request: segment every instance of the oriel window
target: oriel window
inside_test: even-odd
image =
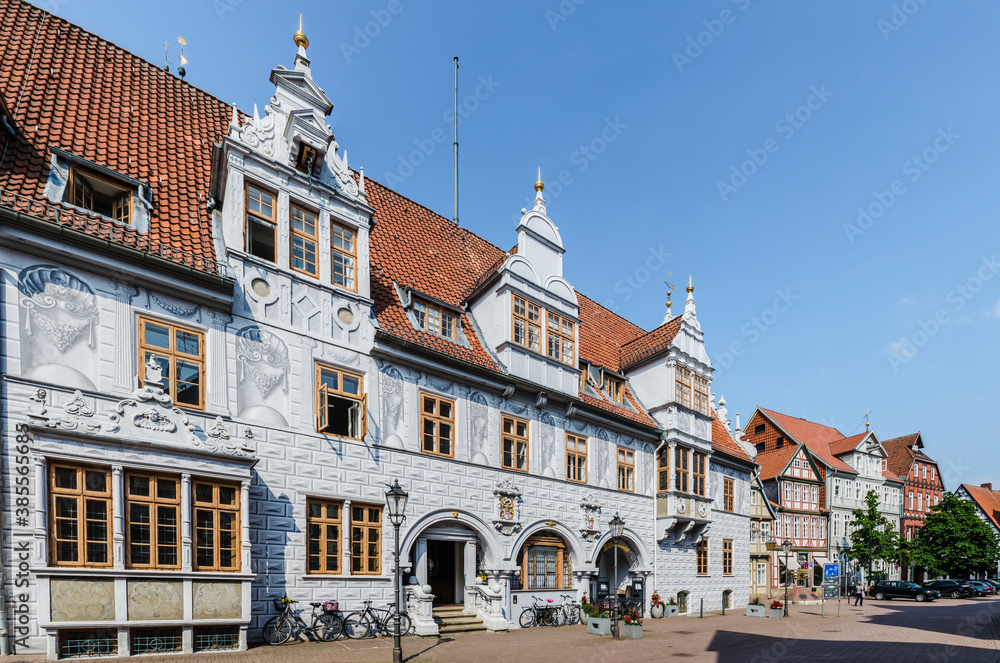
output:
[[[240,569],[240,505],[239,501],[240,489],[238,485],[193,480],[192,485],[192,505],[195,536],[194,570],[211,571],[236,571]]]
[[[537,304],[517,295],[512,295],[513,301],[513,331],[512,336],[513,342],[536,352],[540,352],[540,340],[541,330],[540,326],[541,314],[541,309]]]
[[[49,469],[51,558],[53,566],[108,567],[112,565],[110,538],[112,510],[110,473],[108,469],[54,464]]]
[[[130,473],[126,475],[127,559],[129,568],[175,569],[180,567],[180,539],[179,535],[180,517],[180,500],[179,479],[175,477]]]

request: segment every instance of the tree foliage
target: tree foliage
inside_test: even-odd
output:
[[[955,578],[966,578],[977,572],[995,572],[1000,555],[1000,546],[992,528],[979,517],[976,507],[971,501],[960,499],[950,492],[946,492],[938,504],[932,506],[923,526],[917,532],[913,548],[914,561],[933,575],[943,575]]]
[[[876,490],[869,490],[865,497],[865,508],[853,510],[853,523],[854,529],[850,535],[851,545],[846,551],[857,566],[866,569],[868,579],[872,578],[874,566],[897,562],[900,554],[900,541],[895,524],[885,517],[879,510],[880,501]]]

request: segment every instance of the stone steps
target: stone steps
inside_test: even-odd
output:
[[[486,632],[486,627],[476,616],[463,613],[463,606],[446,606],[433,609],[434,621],[439,625],[439,634]]]

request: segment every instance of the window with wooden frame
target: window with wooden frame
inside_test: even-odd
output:
[[[547,326],[547,353],[549,357],[570,365],[575,365],[575,332],[576,326],[574,322],[560,315],[546,311]]]
[[[357,232],[347,227],[331,221],[332,280],[333,284],[353,291],[357,291]]]
[[[419,300],[414,300],[412,308],[418,325],[424,331],[454,340],[456,336],[455,313],[442,308]]]
[[[276,262],[276,198],[273,193],[253,184],[246,183],[246,224],[245,228],[246,238],[246,251],[250,254],[270,262]]]
[[[566,436],[566,452],[567,480],[582,483],[587,483],[587,438],[567,433]]]
[[[240,571],[240,489],[238,485],[197,480],[192,481],[192,505],[195,540],[194,569],[200,571]]]
[[[703,538],[697,543],[696,550],[697,575],[708,575],[709,542],[709,538]]]
[[[140,316],[138,322],[140,385],[144,376],[143,367],[154,354],[162,370],[161,374],[165,392],[169,394],[176,404],[204,410],[205,398],[205,333],[193,329]]]
[[[540,327],[541,309],[537,304],[515,294],[512,295],[513,307],[512,326],[513,324],[512,338],[513,342],[536,352],[540,352],[540,341],[541,331]]]
[[[733,575],[733,540],[723,540],[722,563],[723,575]]]
[[[537,535],[530,538],[525,544],[521,562],[521,573],[523,588],[528,589],[572,589],[570,556],[565,543],[560,537]]]
[[[366,433],[367,411],[367,397],[364,393],[362,376],[326,366],[317,364],[317,431],[354,439],[363,439]]]
[[[678,365],[675,368],[675,401],[680,404],[688,408],[692,407],[691,371],[682,366]]]
[[[351,573],[355,575],[376,575],[381,573],[381,555],[382,525],[381,506],[351,505]]]
[[[69,179],[66,189],[66,201],[73,205],[113,219],[124,224],[131,224],[133,219],[133,189],[112,180],[75,166],[71,166]]]
[[[508,416],[502,416],[502,467],[519,471],[528,472],[529,467],[528,460],[529,443],[528,438],[528,422]]]
[[[766,428],[765,424],[758,424],[757,426],[756,424],[754,431],[754,435],[759,435],[764,433],[766,429]]]
[[[314,277],[318,277],[318,266],[317,237],[318,221],[315,213],[292,203],[290,218],[291,241],[290,252],[292,269]]]
[[[106,468],[52,464],[49,471],[50,536],[51,566],[110,567],[113,562],[110,544],[112,501],[110,473]]]
[[[708,415],[710,411],[709,396],[709,383],[707,379],[699,375],[693,375],[694,399],[694,409],[703,414]]]
[[[342,512],[342,503],[330,501],[309,499],[307,503],[307,563],[306,570],[308,574],[341,574]]]
[[[723,478],[723,505],[724,511],[730,512],[734,512],[734,479],[728,478]]]
[[[623,380],[605,373],[604,378],[604,390],[611,400],[620,404],[625,404],[625,384]]]
[[[634,492],[634,482],[635,472],[634,451],[618,447],[617,452],[617,462],[618,490],[630,492]]]
[[[688,492],[689,472],[689,450],[678,446],[679,447],[675,447],[674,482],[673,487],[675,491]]]
[[[692,460],[693,469],[692,492],[697,495],[702,496],[706,496],[706,455],[702,453],[694,452]]]
[[[421,412],[422,450],[426,453],[448,457],[454,457],[454,402],[428,394],[421,393]]]
[[[670,484],[669,450],[664,449],[660,451],[658,458],[658,492],[665,492],[669,490]]]
[[[580,380],[580,391],[585,391],[588,381],[588,373],[589,371],[587,365],[581,363],[580,367],[581,371]]]
[[[125,497],[127,566],[131,568],[164,569],[180,569],[180,480],[176,477],[131,473],[127,473],[125,479],[126,493]]]

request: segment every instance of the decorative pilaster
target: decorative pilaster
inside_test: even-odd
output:
[[[36,488],[35,519],[33,534],[34,538],[33,555],[33,564],[40,566],[47,566],[48,554],[47,519],[48,490],[47,475],[47,464],[44,456],[34,456],[34,475]]]
[[[211,315],[213,331],[209,336],[209,353],[211,365],[208,375],[208,384],[209,408],[214,411],[221,411],[229,415],[228,400],[227,339],[226,329],[233,319],[229,314],[212,311]]]
[[[115,301],[114,305],[115,317],[115,335],[121,341],[115,345],[119,354],[114,363],[114,378],[112,389],[114,393],[129,394],[134,387],[133,380],[134,373],[132,369],[135,353],[131,350],[136,347],[134,326],[132,318],[132,300],[138,293],[139,289],[110,279],[109,283]]]
[[[182,570],[189,573],[192,569],[192,560],[191,505],[191,476],[188,472],[181,475],[181,532],[182,554]]]
[[[342,552],[343,562],[342,567],[344,576],[350,576],[352,571],[351,564],[351,525],[350,527],[351,504],[351,500],[345,500],[343,506],[342,521],[346,526],[342,527]]]
[[[125,538],[124,525],[124,502],[123,465],[112,465],[112,516],[113,530],[112,534],[113,546],[113,565],[116,570],[123,570],[125,566],[124,542]]]
[[[250,480],[248,479],[241,482],[241,499],[240,506],[242,554],[241,559],[241,571],[246,572],[251,569],[251,552],[250,529],[249,517],[250,485]]]

